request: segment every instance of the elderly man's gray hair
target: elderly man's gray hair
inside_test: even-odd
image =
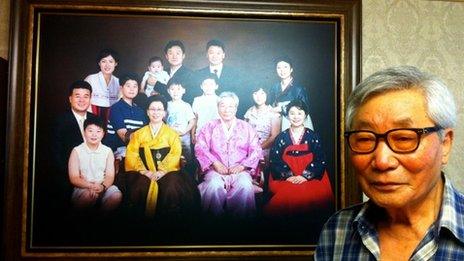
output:
[[[353,91],[348,99],[346,114],[346,122],[345,126],[348,131],[353,123],[353,119],[359,108],[370,98],[376,95],[390,91],[415,89],[423,92],[427,108],[427,115],[436,125],[445,128],[452,128],[456,125],[457,115],[455,102],[453,96],[443,82],[436,77],[421,71],[417,68],[412,66],[400,66],[386,69],[372,74],[359,84]]]
[[[217,103],[219,106],[219,104],[223,99],[228,98],[232,98],[234,101],[237,107],[238,107],[239,103],[239,99],[237,95],[233,92],[230,92],[226,91],[221,93],[220,92],[219,98]]]

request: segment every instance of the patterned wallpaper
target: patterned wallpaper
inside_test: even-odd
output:
[[[10,1],[8,0],[0,0],[0,58],[7,60],[8,56],[8,50],[9,28],[9,17],[10,13],[9,11],[10,5]]]
[[[464,176],[460,170],[464,164],[464,2],[412,0],[362,0],[362,74],[363,78],[382,68],[399,65],[413,65],[440,77],[451,90],[455,96],[458,107],[458,127],[455,133],[454,146],[451,159],[445,171],[459,189],[464,192]]]

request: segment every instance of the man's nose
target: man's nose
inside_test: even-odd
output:
[[[376,148],[373,152],[372,166],[377,169],[382,171],[397,167],[398,161],[395,156],[395,154],[390,148],[385,141],[381,140],[379,140],[379,141]]]

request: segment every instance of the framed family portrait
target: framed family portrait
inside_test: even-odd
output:
[[[361,193],[347,163],[344,141],[345,103],[350,91],[359,80],[360,70],[360,1],[218,1],[214,0],[194,1],[179,0],[165,1],[22,1],[13,1],[13,32],[10,48],[11,52],[8,121],[7,162],[4,241],[7,260],[37,258],[42,260],[84,258],[91,260],[111,258],[228,258],[310,257],[314,252],[322,225],[335,211],[361,201]],[[113,75],[119,77],[129,72],[138,74],[141,78],[148,69],[151,57],[160,57],[160,63],[169,74],[170,61],[165,51],[167,43],[174,40],[182,42],[184,47],[182,65],[194,74],[209,65],[206,44],[212,40],[222,43],[224,67],[234,68],[235,75],[231,81],[240,82],[240,86],[232,90],[240,99],[236,118],[242,118],[246,110],[254,106],[253,89],[257,86],[267,90],[281,84],[281,76],[275,68],[282,59],[291,65],[292,78],[302,86],[309,100],[309,112],[314,130],[319,136],[325,163],[325,173],[334,198],[332,204],[301,218],[267,218],[263,210],[269,199],[266,190],[255,193],[256,213],[252,218],[239,219],[228,217],[215,219],[202,213],[160,224],[134,218],[135,213],[123,210],[104,216],[65,210],[59,206],[70,199],[56,192],[61,180],[66,180],[66,173],[58,173],[54,155],[56,119],[70,107],[69,88],[70,84],[100,71],[98,55],[101,50],[110,48],[118,53],[117,65]],[[200,82],[192,80],[188,89],[201,95]],[[263,166],[263,184],[270,178],[265,175],[267,168]]]

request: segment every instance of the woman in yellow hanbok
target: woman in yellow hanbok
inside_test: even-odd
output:
[[[141,128],[132,134],[127,149],[125,161],[126,179],[127,193],[126,197],[130,205],[134,206],[137,210],[144,212],[145,216],[150,217],[161,215],[169,216],[186,214],[199,208],[200,197],[197,187],[187,174],[180,172],[181,143],[178,133],[163,122],[166,112],[167,105],[165,100],[159,96],[151,96],[148,100],[147,114],[150,121],[148,125]]]

